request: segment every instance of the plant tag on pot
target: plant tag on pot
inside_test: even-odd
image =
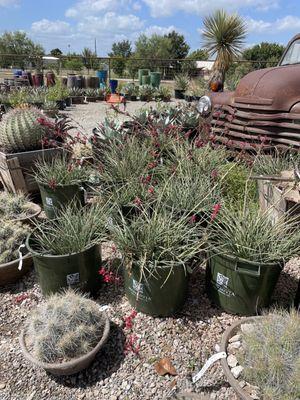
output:
[[[73,273],[75,274],[70,274],[66,276],[67,281],[67,285],[71,286],[76,284],[80,282],[80,274],[78,273]]]
[[[19,256],[19,261],[18,270],[20,271],[22,270],[23,262],[23,252],[26,247],[25,244],[24,244],[20,245],[20,246],[18,250]]]
[[[53,206],[53,202],[52,198],[48,197],[47,198],[46,196],[45,201],[48,206]]]
[[[226,358],[227,356],[226,352],[220,352],[216,354],[215,354],[208,359],[200,371],[192,378],[192,382],[195,383],[202,378],[202,377],[205,373],[211,366],[213,364],[217,361],[223,358]]]

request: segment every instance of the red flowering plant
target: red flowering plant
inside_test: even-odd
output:
[[[68,146],[68,139],[71,138],[69,131],[75,127],[71,125],[71,120],[65,117],[56,117],[54,122],[47,118],[41,117],[37,119],[38,123],[45,128],[45,133],[42,140],[42,146],[45,148],[50,148],[57,147]]]

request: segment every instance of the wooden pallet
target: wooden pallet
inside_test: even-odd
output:
[[[37,150],[27,152],[8,154],[0,152],[0,180],[5,190],[15,193],[21,191],[27,194],[37,193],[39,191],[38,186],[32,174],[33,174],[34,165],[37,160],[45,160],[47,161],[62,153],[63,150],[59,148],[55,148],[51,149]]]

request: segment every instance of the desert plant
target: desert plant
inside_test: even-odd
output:
[[[242,334],[243,352],[240,356],[240,363],[244,366],[243,374],[243,378],[254,385],[259,387],[262,400],[295,400],[299,399],[300,393],[300,382],[299,378],[300,358],[300,318],[298,313],[294,309],[289,312],[282,310],[276,310],[271,313],[263,316],[261,320],[255,322],[252,329]]]
[[[24,242],[27,236],[30,231],[29,227],[18,222],[11,222],[3,220],[0,227],[0,264],[7,263],[11,261],[15,260],[19,258],[18,250],[20,245]]]
[[[97,344],[101,338],[104,331],[105,323],[105,319],[97,303],[85,297],[70,290],[62,294],[56,294],[52,295],[34,311],[30,315],[25,324],[25,333],[28,348],[31,354],[40,361],[48,363],[56,363],[71,360],[84,355],[91,351]]]
[[[40,254],[63,255],[77,253],[81,252],[94,245],[99,244],[106,238],[106,230],[105,226],[109,213],[109,208],[108,203],[99,203],[91,207],[84,207],[80,209],[74,204],[70,203],[62,212],[58,212],[57,219],[49,221],[41,225],[36,223],[36,228],[33,234],[32,241],[34,244],[34,250]]]
[[[149,85],[142,85],[144,86],[140,86],[139,93],[141,101],[151,101],[153,98],[155,91],[156,90]]]
[[[178,74],[174,76],[175,84],[175,89],[179,90],[186,91],[189,85],[190,80],[188,75],[186,74]]]
[[[160,100],[166,101],[170,101],[171,97],[171,93],[169,88],[165,86],[160,86],[154,93],[155,99]]]
[[[68,95],[71,97],[82,97],[84,94],[84,90],[80,88],[76,88],[74,87],[70,89],[69,90]]]
[[[16,193],[0,192],[0,215],[1,219],[5,218],[10,219],[20,218],[29,216],[33,213],[31,207],[28,197],[21,192]]]
[[[47,131],[47,126],[38,122],[41,120],[45,120],[45,116],[37,109],[32,107],[26,107],[24,108],[17,108],[10,111],[5,115],[0,123],[0,146],[3,150],[11,153],[34,150],[42,147],[42,140]]]
[[[216,254],[221,254],[235,257],[235,258],[262,263],[283,263],[300,254],[300,232],[297,228],[297,220],[292,218],[286,222],[284,218],[278,219],[274,224],[269,218],[268,213],[264,213],[254,207],[242,207],[238,208],[229,206],[223,206],[218,216],[210,226],[210,235],[209,240],[210,246]]]
[[[281,152],[275,149],[274,154],[270,155],[263,154],[259,154],[255,157],[253,165],[253,173],[260,175],[280,175],[280,173],[286,170],[291,170],[298,166],[299,160],[299,156],[297,153],[285,152]]]
[[[34,176],[36,181],[40,184],[52,187],[67,185],[71,185],[80,184],[88,180],[90,171],[87,167],[79,165],[71,160],[70,161],[66,155],[61,157],[56,157],[48,161],[42,160],[38,160],[35,165]]]
[[[54,101],[65,100],[69,95],[69,90],[59,81],[57,81],[54,86],[52,86],[48,88],[47,99],[49,101]]]
[[[59,113],[59,109],[57,103],[54,101],[47,101],[43,104],[42,109],[44,114],[50,117],[54,117]]]
[[[200,97],[204,95],[206,90],[206,82],[203,80],[205,79],[194,79],[190,81],[188,88],[186,91],[186,94],[191,97],[196,98]]]
[[[94,89],[90,88],[91,89],[85,89],[84,94],[86,95],[84,96],[91,97],[98,97],[98,89]]]
[[[26,88],[21,88],[18,90],[14,90],[9,93],[9,102],[11,105],[11,106],[15,108],[28,103],[30,102],[30,94],[28,89]]]

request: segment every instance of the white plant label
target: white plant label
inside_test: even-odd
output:
[[[52,198],[48,197],[47,198],[46,196],[45,201],[48,206],[53,206],[53,202]]]
[[[226,358],[227,356],[228,355],[224,352],[220,352],[216,354],[215,354],[208,359],[200,371],[192,378],[192,382],[195,383],[202,378],[202,377],[205,373],[211,366],[213,364],[217,361],[223,358]]]
[[[70,274],[66,276],[67,280],[67,285],[74,285],[80,282],[80,277],[79,273],[73,273],[75,274]]]
[[[23,244],[19,247],[18,251],[19,255],[19,259],[18,270],[20,271],[22,270],[23,262],[23,256],[22,249],[26,247],[25,244]]]

